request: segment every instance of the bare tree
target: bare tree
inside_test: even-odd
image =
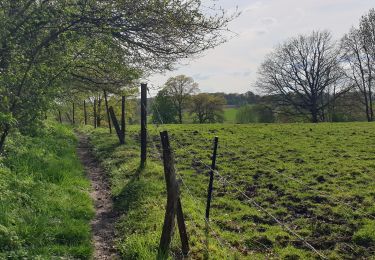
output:
[[[300,35],[287,41],[279,46],[277,49],[270,53],[259,69],[259,77],[257,83],[257,87],[269,94],[274,94],[282,97],[282,102],[287,105],[291,105],[301,114],[308,115],[312,122],[316,122],[324,120],[324,112],[326,108],[332,100],[330,90],[342,77],[343,75],[338,54],[338,49],[333,41],[330,33],[326,31],[316,31],[308,35]],[[336,92],[335,98],[339,96]]]
[[[192,78],[184,75],[180,75],[175,77],[169,78],[165,84],[165,89],[171,98],[173,104],[178,112],[179,123],[182,124],[183,111],[188,105],[189,99],[190,101],[191,96],[199,91],[198,84],[194,82]]]
[[[344,36],[341,41],[341,46],[343,66],[346,76],[354,86],[358,89],[361,96],[360,100],[364,105],[367,119],[369,122],[374,120],[373,101],[373,79],[374,61],[370,50],[370,46],[366,42],[364,32],[359,29],[352,28],[349,33]]]

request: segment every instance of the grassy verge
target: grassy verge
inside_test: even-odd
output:
[[[177,162],[176,166],[188,189],[182,184],[182,202],[186,216],[193,258],[230,259],[234,258],[255,259],[318,259],[317,255],[304,242],[309,244],[329,259],[374,259],[375,237],[374,227],[375,221],[375,178],[375,125],[367,123],[341,123],[337,124],[201,125],[170,125],[162,127],[169,131]],[[110,136],[105,129],[86,129],[92,139],[96,153],[110,174],[116,207],[123,213],[118,225],[119,237],[117,244],[125,259],[147,259],[155,256],[161,232],[165,201],[165,191],[162,165],[156,148],[150,145],[149,149],[150,159],[146,170],[139,180],[133,178],[139,163],[138,127],[133,126],[128,129],[126,146],[118,146],[115,135]],[[216,179],[211,215],[211,230],[205,231],[204,213],[206,190],[208,182],[207,170],[204,164],[209,164],[212,140],[215,135],[220,137],[218,164],[220,173],[227,181]],[[269,215],[257,209],[251,201],[260,205],[305,240],[303,241],[288,232]],[[150,125],[150,138],[158,146],[159,140],[157,131]],[[173,239],[173,253],[179,252],[178,236]],[[217,241],[215,233],[223,239]]]
[[[150,149],[150,159],[145,170],[141,174],[140,178],[133,178],[138,174],[139,162],[139,144],[137,140],[136,128],[131,129],[125,146],[119,146],[115,135],[109,135],[107,129],[94,129],[87,127],[82,130],[91,136],[91,142],[94,146],[94,151],[110,175],[111,185],[115,208],[122,214],[117,226],[118,235],[117,246],[123,259],[154,259],[157,253],[164,218],[166,199],[166,192],[163,168],[155,149]],[[219,241],[210,235],[212,231],[206,229],[205,221],[196,209],[196,201],[186,196],[182,200],[188,232],[190,237],[192,259],[202,259],[210,254],[216,256],[212,259],[221,259],[232,258],[236,255],[227,248],[221,246]],[[175,232],[175,236],[172,241],[171,257],[179,255],[181,246],[178,237],[178,232]]]
[[[83,174],[83,170],[75,151],[77,141],[71,129],[64,126],[51,123],[37,136],[32,138],[14,134],[9,140],[6,147],[6,156],[0,159],[0,258],[19,259],[50,259],[64,257],[70,259],[90,259],[92,252],[91,238],[89,222],[93,215],[92,203],[88,193],[89,187],[89,182]]]

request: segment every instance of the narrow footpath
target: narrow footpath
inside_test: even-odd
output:
[[[116,214],[114,210],[107,178],[105,172],[91,152],[89,142],[87,136],[80,134],[76,134],[79,140],[79,144],[77,149],[77,153],[84,167],[86,174],[91,181],[91,186],[92,186],[90,194],[93,200],[95,207],[95,217],[91,222],[94,250],[94,259],[106,260],[119,259],[114,246]]]

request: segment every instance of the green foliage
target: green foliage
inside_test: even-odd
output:
[[[224,106],[226,102],[222,96],[216,96],[205,93],[202,93],[192,96],[191,100],[190,109],[190,114],[194,116],[194,121],[201,124],[206,123],[215,123],[224,121]]]
[[[76,140],[71,129],[60,125],[48,124],[43,131],[39,131],[39,135],[32,138],[19,135],[12,135],[5,150],[6,157],[0,159],[0,259],[50,259],[54,258],[89,259],[92,253],[91,236],[89,222],[93,215],[92,204],[88,194],[89,183],[83,173],[82,167],[76,156]]]
[[[370,259],[374,256],[371,248],[374,246],[373,217],[375,213],[373,188],[375,181],[372,174],[375,168],[374,125],[365,123],[325,123],[321,124],[186,125],[164,125],[163,129],[168,130],[176,159],[176,168],[189,190],[181,184],[182,201],[192,252],[192,259],[216,259],[314,259],[318,256],[295,237],[287,232],[268,215],[252,205],[237,189],[242,191],[312,244],[318,250],[331,259]],[[123,147],[117,145],[116,137],[108,135],[104,129],[89,131],[96,153],[109,172],[116,204],[122,215],[117,227],[119,238],[117,246],[125,259],[136,259],[153,258],[156,253],[163,220],[166,194],[162,164],[154,144],[159,145],[159,130],[149,126],[150,145],[147,170],[140,175],[140,180],[133,178],[139,166],[139,144],[137,140],[139,127],[133,125],[128,131],[128,145]],[[204,214],[209,171],[198,159],[209,166],[213,137],[219,135],[219,146],[217,164],[220,175],[225,177],[230,183],[215,177],[210,223],[215,233],[225,240],[221,246],[212,231],[205,232]],[[173,240],[172,252],[176,252],[179,245],[178,231]],[[209,250],[205,250],[208,238]]]
[[[11,128],[16,128],[26,134],[35,133],[34,128],[38,127],[45,116],[46,112],[57,104],[71,101],[79,93],[102,92],[105,88],[109,92],[118,94],[120,89],[126,88],[146,70],[155,71],[163,71],[171,68],[179,59],[193,56],[220,44],[223,40],[219,33],[231,19],[219,8],[212,7],[210,14],[204,11],[199,0],[193,0],[186,3],[179,1],[156,2],[152,1],[51,1],[6,0],[1,2],[0,21],[1,48],[0,59],[0,115],[10,115],[18,122],[15,126],[2,118],[0,125],[1,135],[5,138]],[[0,141],[0,152],[3,147],[3,140]]]
[[[152,122],[157,123],[166,123],[164,124],[177,123],[178,121],[178,111],[174,105],[174,104],[166,89],[161,89],[163,90],[159,91],[157,95],[153,101],[151,108],[152,110]]]
[[[272,110],[268,106],[261,104],[257,104],[255,105],[247,105],[240,108],[237,113],[236,118],[236,122],[239,123],[243,124],[250,123],[273,123],[275,120],[274,114]]]

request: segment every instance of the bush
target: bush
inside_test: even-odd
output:
[[[241,107],[237,113],[236,118],[236,122],[241,124],[252,123],[273,123],[275,120],[274,114],[272,110],[267,106],[263,104],[258,104],[254,105],[248,105]]]

